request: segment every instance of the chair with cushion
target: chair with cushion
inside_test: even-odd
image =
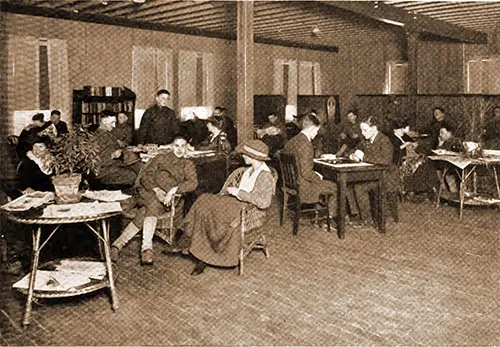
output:
[[[293,155],[281,151],[278,155],[281,173],[281,178],[283,198],[281,201],[280,218],[280,225],[282,225],[287,210],[290,210],[293,214],[293,234],[297,235],[298,231],[299,221],[302,215],[313,213],[316,224],[320,218],[320,215],[326,216],[328,233],[330,230],[330,218],[328,218],[328,203],[330,194],[323,194],[321,197],[324,202],[312,205],[310,204],[302,204],[300,197],[300,188],[298,184],[298,169],[295,158]]]
[[[267,241],[262,229],[261,228],[265,221],[268,209],[264,211],[251,204],[247,204],[241,211],[241,221],[240,225],[241,241],[239,260],[239,274],[243,276],[244,270],[244,259],[255,249],[261,249],[264,251],[266,258],[269,258],[269,253],[267,247]],[[232,172],[230,176],[226,180],[219,194],[222,194],[226,192],[228,187],[237,187],[247,167],[240,167]],[[270,168],[276,183],[277,177],[277,172],[272,168]]]

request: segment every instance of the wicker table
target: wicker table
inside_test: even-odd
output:
[[[109,236],[109,218],[120,214],[120,212],[112,212],[78,217],[54,218],[34,217],[29,217],[18,215],[14,213],[7,213],[7,218],[13,221],[34,226],[33,231],[33,255],[32,266],[27,294],[27,299],[24,316],[23,323],[25,327],[30,324],[30,319],[33,299],[34,297],[43,298],[51,298],[73,296],[88,293],[106,287],[110,287],[110,294],[112,307],[113,311],[118,309],[118,300],[115,289],[112,271],[112,267],[110,255]],[[69,291],[48,292],[34,291],[36,275],[39,264],[39,257],[41,249],[46,245],[61,225],[81,223],[86,225],[98,238],[98,242],[101,241],[104,247],[104,255],[106,266],[107,278],[101,281],[95,282],[85,286],[78,287],[73,290]],[[53,225],[53,229],[45,241],[40,245],[42,226]],[[101,223],[102,234],[95,227],[90,224],[92,222]]]
[[[477,167],[482,166],[492,169],[498,198],[500,200],[500,185],[496,167],[500,165],[500,157],[469,158],[463,155],[458,154],[456,155],[441,155],[429,156],[430,160],[439,161],[446,164],[440,176],[440,184],[436,203],[436,207],[439,207],[440,199],[441,199],[445,183],[445,178],[448,172],[450,166],[454,168],[460,180],[459,195],[458,194],[459,212],[460,219],[463,219],[463,211],[464,205],[473,205],[477,206],[494,205],[500,205],[498,202],[489,204],[474,200],[466,199],[466,181],[473,173],[475,177]],[[474,193],[477,193],[475,182],[474,178]],[[450,200],[455,201],[452,197]]]

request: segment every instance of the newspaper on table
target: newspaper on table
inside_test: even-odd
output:
[[[39,270],[36,272],[36,276],[34,290],[39,291],[67,291],[71,289],[91,282],[90,278],[84,274],[62,271],[53,271]],[[31,273],[29,273],[17,282],[13,284],[13,288],[20,289],[28,289],[30,277]]]
[[[55,204],[47,206],[43,211],[42,218],[60,218],[83,217],[94,216],[109,213],[122,211],[121,206],[119,202],[97,202],[85,203],[79,202],[81,203],[69,204]]]
[[[122,190],[103,190],[95,191],[87,190],[81,195],[83,196],[90,199],[102,201],[107,202],[111,202],[125,200],[131,197],[130,195],[125,194],[120,191]]]
[[[35,208],[54,200],[55,196],[53,192],[34,191],[30,193],[25,194],[10,202],[1,206],[2,209],[13,212],[18,211],[26,211],[32,208]]]

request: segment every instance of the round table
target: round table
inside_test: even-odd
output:
[[[110,294],[112,307],[113,311],[118,309],[118,300],[114,283],[110,253],[109,236],[109,218],[120,214],[120,212],[109,212],[85,216],[56,218],[25,216],[16,213],[8,212],[6,214],[8,219],[20,223],[33,226],[33,245],[32,266],[27,293],[27,299],[23,321],[24,326],[29,326],[33,299],[34,297],[43,298],[50,298],[72,296],[78,295],[90,292],[106,287],[110,287]],[[99,247],[101,250],[101,241],[104,248],[104,258],[106,266],[107,280],[100,281],[91,283],[87,285],[75,288],[70,291],[44,292],[38,292],[34,293],[36,274],[39,264],[39,257],[41,249],[46,245],[61,225],[81,223],[84,224],[97,236],[99,243]],[[55,226],[45,241],[40,245],[42,226],[52,225]],[[91,222],[101,223],[101,227],[102,233],[91,225]]]

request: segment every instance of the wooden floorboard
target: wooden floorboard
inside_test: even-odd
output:
[[[155,266],[142,268],[139,264],[140,239],[135,239],[123,250],[115,267],[115,274],[120,306],[116,312],[112,312],[106,290],[93,294],[70,299],[44,300],[33,306],[32,324],[25,330],[21,326],[25,297],[13,291],[10,286],[21,277],[0,274],[0,344],[6,345],[298,345],[500,345],[500,314],[498,299],[500,276],[498,269],[500,211],[492,209],[465,209],[463,221],[459,220],[455,206],[441,206],[438,210],[430,203],[419,204],[404,202],[400,209],[401,222],[396,224],[389,218],[385,236],[371,229],[348,229],[342,241],[335,235],[302,223],[297,237],[292,235],[290,220],[281,228],[276,206],[265,229],[269,240],[271,257],[267,260],[262,252],[256,251],[246,259],[245,276],[239,276],[236,269],[208,268],[200,277],[189,276],[194,264],[188,256],[167,256],[161,254],[162,243],[155,243]]]

